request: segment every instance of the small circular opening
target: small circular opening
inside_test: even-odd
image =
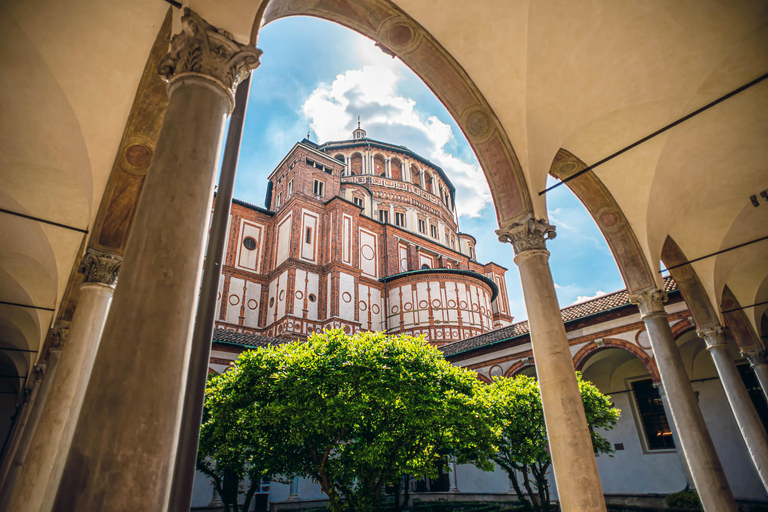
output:
[[[275,300],[273,296],[272,298],[270,298],[269,306],[271,307],[275,306],[274,305]]]
[[[255,250],[257,245],[255,239],[249,236],[244,239],[243,242],[244,247],[248,250]]]
[[[309,301],[314,303],[316,300],[316,296],[314,294],[310,294],[308,297]]]
[[[427,264],[422,264],[421,269],[430,269],[430,266]]]

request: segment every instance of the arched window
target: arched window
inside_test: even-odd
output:
[[[433,185],[433,179],[430,173],[426,172],[428,173],[425,173],[425,184],[424,188],[429,192],[434,194]]]
[[[398,159],[394,158],[390,162],[390,166],[391,178],[397,180],[402,180],[402,164]]]
[[[376,155],[373,160],[373,165],[374,169],[372,174],[379,176],[386,176],[386,170],[384,158],[380,155]]]
[[[428,264],[424,263],[423,265],[422,263],[421,269],[430,269],[430,266]]]
[[[350,175],[358,175],[362,174],[362,166],[363,164],[362,155],[356,152],[351,158],[351,170]]]
[[[345,162],[345,158],[343,154],[338,154],[334,156],[334,158],[342,162]]]
[[[411,166],[412,183],[420,187],[421,187],[421,174],[419,170],[416,166]]]

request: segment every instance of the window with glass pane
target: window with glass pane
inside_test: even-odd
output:
[[[654,387],[651,379],[632,382],[632,386],[643,430],[645,434],[648,450],[674,449],[675,447],[671,430],[658,389]]]

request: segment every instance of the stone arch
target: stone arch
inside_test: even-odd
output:
[[[524,371],[529,368],[535,367],[535,363],[532,358],[529,362],[525,362],[521,360],[517,361],[506,370],[503,377],[510,378],[514,377],[520,374]]]
[[[596,353],[603,350],[611,348],[621,349],[630,353],[638,358],[645,366],[654,382],[660,382],[660,376],[655,362],[648,354],[638,347],[624,340],[611,338],[605,338],[600,346],[594,341],[588,343],[581,348],[573,357],[574,367],[576,371],[581,371],[589,358]]]
[[[346,162],[345,156],[343,154],[339,153],[334,156],[335,159],[340,161],[342,162]]]
[[[674,324],[671,328],[673,335],[676,340],[688,332],[692,330],[696,330],[696,326],[687,318]]]
[[[310,16],[332,21],[358,32],[375,41],[384,52],[398,57],[425,82],[447,109],[463,132],[478,159],[489,183],[499,225],[505,227],[523,219],[533,211],[533,205],[523,171],[511,142],[498,117],[478,88],[460,64],[428,31],[390,0],[360,0],[356,2],[319,2],[315,0],[263,0],[259,7],[251,29],[251,44],[256,44],[260,27],[288,16]]]
[[[491,384],[492,382],[493,381],[489,378],[481,374],[476,372],[476,377],[477,379],[485,384]]]
[[[593,218],[607,242],[627,288],[630,294],[653,288],[661,289],[661,278],[653,273],[648,263],[642,248],[624,213],[611,193],[599,178],[593,171],[589,171],[566,183],[568,187],[582,203]],[[570,152],[560,149],[552,163],[549,174],[561,180],[569,177],[587,167],[585,163]]]

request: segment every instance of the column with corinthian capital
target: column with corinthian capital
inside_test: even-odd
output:
[[[699,330],[698,334],[705,342],[712,357],[730,406],[751,458],[765,489],[768,490],[768,437],[737,368],[723,335],[723,330],[721,326],[716,326]]]
[[[178,437],[186,376],[216,169],[225,118],[234,106],[234,92],[238,84],[259,64],[260,50],[235,42],[229,33],[212,26],[191,10],[185,8],[181,21],[182,32],[173,37],[169,54],[160,62],[159,73],[168,81],[169,102],[125,252],[120,279],[107,320],[53,509],[60,512],[76,510],[121,510],[161,512],[167,510]]]
[[[649,336],[660,377],[666,393],[667,399],[682,451],[704,508],[708,512],[737,512],[737,506],[724,473],[687,374],[678,348],[670,327],[663,303],[666,299],[666,293],[656,289],[650,289],[630,295],[630,301],[637,305]]]
[[[62,350],[38,423],[25,458],[22,462],[15,482],[7,481],[12,487],[8,510],[36,512],[51,509],[66,459],[111,302],[122,259],[89,249],[84,256],[78,270],[84,277],[66,340],[66,348]]]
[[[593,512],[606,510],[601,483],[587,422],[563,322],[548,261],[549,253],[546,249],[546,240],[555,238],[555,228],[545,221],[532,218],[497,231],[500,241],[512,243],[515,253],[514,260],[519,270],[531,335],[531,342],[541,394],[548,439],[561,510],[565,512]]]
[[[741,353],[746,358],[747,358],[757,378],[763,392],[768,400],[768,361],[766,360],[765,351],[761,350],[748,350]]]

